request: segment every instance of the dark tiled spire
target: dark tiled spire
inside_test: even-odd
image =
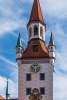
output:
[[[10,95],[8,91],[8,80],[7,78],[7,82],[6,91],[6,100],[8,100],[10,97]]]
[[[51,30],[50,42],[49,40],[49,46],[55,46],[53,37],[52,32]]]
[[[17,44],[16,48],[17,47],[21,47],[20,46],[22,47],[22,42],[20,36],[20,32],[19,34]]]

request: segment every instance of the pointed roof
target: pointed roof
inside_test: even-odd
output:
[[[51,32],[50,41],[49,42],[49,46],[54,46],[54,44],[55,46],[54,41],[52,33],[52,30]]]
[[[17,46],[15,47],[21,46],[22,48],[22,42],[20,36],[20,32],[19,34],[17,44]]]
[[[35,21],[39,21],[45,25],[43,18],[41,9],[40,5],[39,0],[34,0],[32,9],[29,21],[28,26],[31,22]]]
[[[10,96],[10,95],[8,91],[8,80],[7,78],[7,82],[6,91],[6,100],[8,100]]]
[[[7,80],[7,85],[6,90],[6,94],[8,94],[8,78]]]

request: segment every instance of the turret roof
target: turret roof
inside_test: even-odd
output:
[[[6,94],[8,94],[8,79],[7,81],[7,85],[6,90]]]
[[[20,32],[19,34],[17,44],[17,46],[15,47],[21,46],[22,48],[22,42],[20,36]]]
[[[54,42],[53,36],[51,31],[50,41],[49,42],[49,46],[51,46],[55,45]]]

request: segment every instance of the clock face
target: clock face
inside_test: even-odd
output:
[[[41,68],[39,64],[36,63],[31,66],[31,71],[37,73],[35,72],[39,72]]]

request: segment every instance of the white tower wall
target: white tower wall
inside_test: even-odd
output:
[[[28,40],[30,40],[34,38],[34,39],[39,38],[43,40],[44,42],[45,38],[45,30],[46,30],[45,26],[44,26],[40,23],[32,23],[28,28]],[[38,35],[34,35],[34,26],[37,26],[38,28]],[[43,38],[41,37],[40,32],[40,27],[44,28],[43,29]],[[31,37],[30,37],[29,33],[30,35],[29,30],[31,27]]]
[[[22,56],[22,47],[17,47],[16,50],[16,59],[19,58],[23,57]]]

